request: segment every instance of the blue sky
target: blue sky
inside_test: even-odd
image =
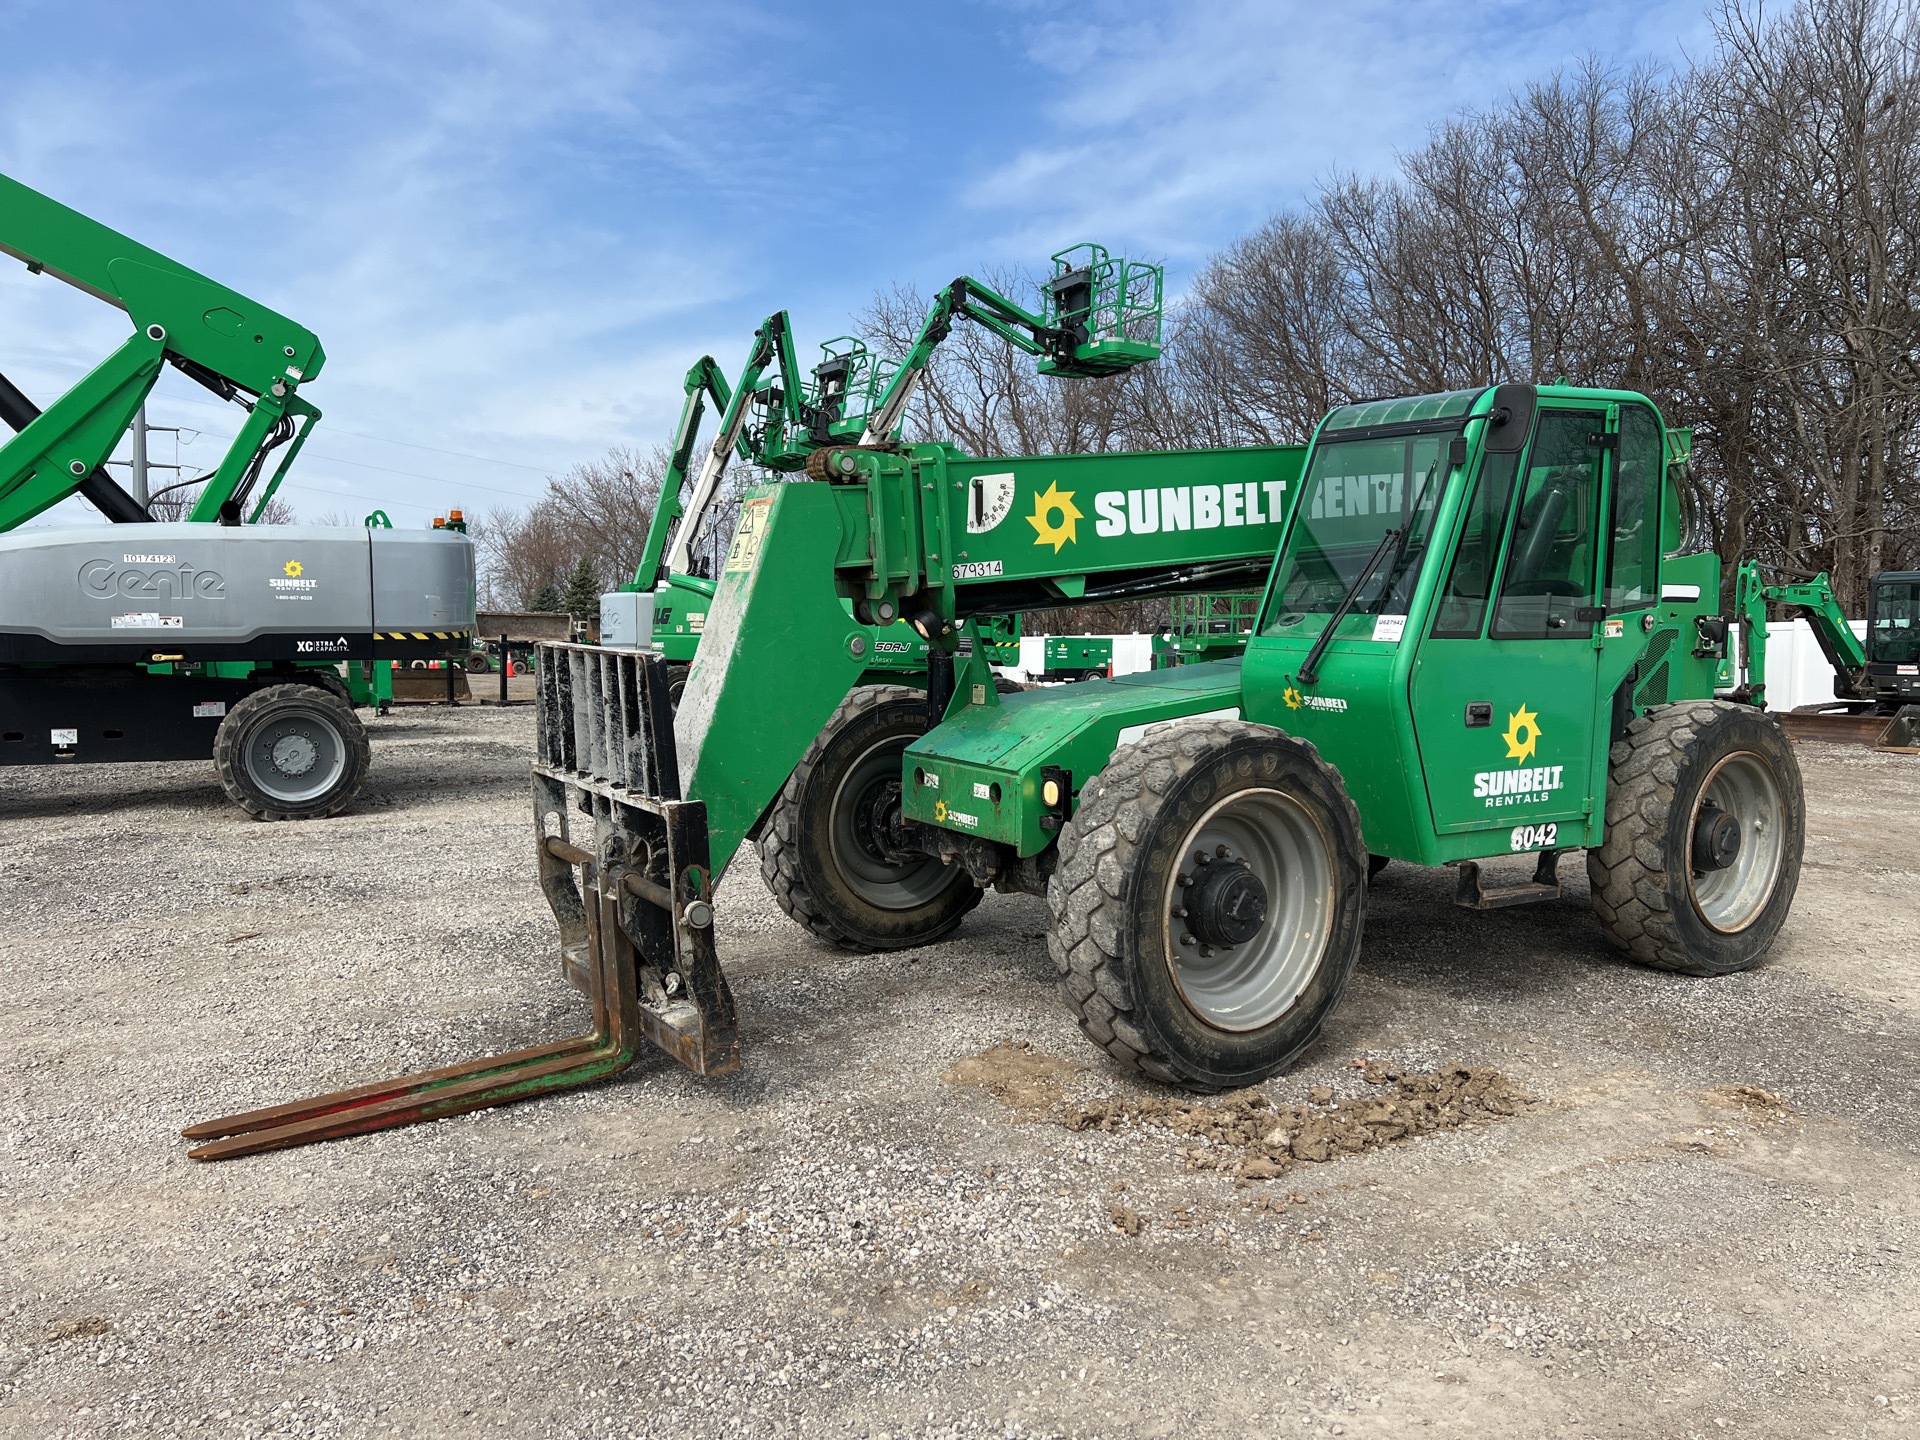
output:
[[[1451,111],[1484,104],[1585,54],[1676,63],[1711,46],[1701,0],[1633,3],[1076,3],[620,4],[586,0],[296,5],[0,0],[0,169],[309,325],[328,348],[328,367],[306,393],[327,415],[285,492],[304,518],[385,507],[405,526],[457,504],[473,512],[532,499],[546,476],[619,443],[647,447],[668,438],[687,365],[709,351],[733,372],[762,316],[789,307],[804,350],[840,333],[879,287],[908,281],[927,291],[966,270],[1031,263],[1078,239],[1167,263],[1175,295],[1210,253],[1338,171],[1382,172]],[[0,257],[0,370],[45,405],[126,335],[122,314]],[[149,419],[205,432],[183,457],[211,465],[236,415],[169,371]]]

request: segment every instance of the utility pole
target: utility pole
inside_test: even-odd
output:
[[[131,431],[131,481],[133,498],[144,508],[150,501],[148,473],[147,426],[146,406],[143,401],[136,413]]]

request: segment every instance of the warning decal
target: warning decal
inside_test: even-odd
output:
[[[724,573],[750,572],[755,568],[769,520],[773,497],[769,496],[747,501],[743,506],[738,527],[724,566]]]

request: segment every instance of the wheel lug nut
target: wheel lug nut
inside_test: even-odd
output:
[[[1216,846],[1215,852],[1216,858],[1225,859],[1229,857],[1231,853],[1229,847],[1223,843]]]
[[[1212,856],[1204,851],[1196,851],[1195,856],[1196,863],[1200,865],[1205,865],[1211,862]]]
[[[1183,933],[1179,939],[1179,944],[1184,947],[1191,947],[1196,944],[1195,937],[1190,933]]]

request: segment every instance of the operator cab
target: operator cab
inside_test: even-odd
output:
[[[1874,577],[1869,589],[1866,645],[1868,682],[1874,697],[1906,705],[1920,700],[1920,572],[1886,572]]]
[[[1620,703],[1634,704],[1641,660],[1672,648],[1678,629],[1658,625],[1664,547],[1679,547],[1684,526],[1678,503],[1663,495],[1668,441],[1662,418],[1646,398],[1626,392],[1510,385],[1348,406],[1330,413],[1318,431],[1245,668],[1248,717],[1310,739],[1339,768],[1363,815],[1372,852],[1429,864],[1505,851],[1566,848],[1598,841],[1610,729]],[[1696,600],[1717,594],[1717,570],[1710,584],[1680,587]],[[1404,766],[1379,763],[1393,753],[1410,757]]]

